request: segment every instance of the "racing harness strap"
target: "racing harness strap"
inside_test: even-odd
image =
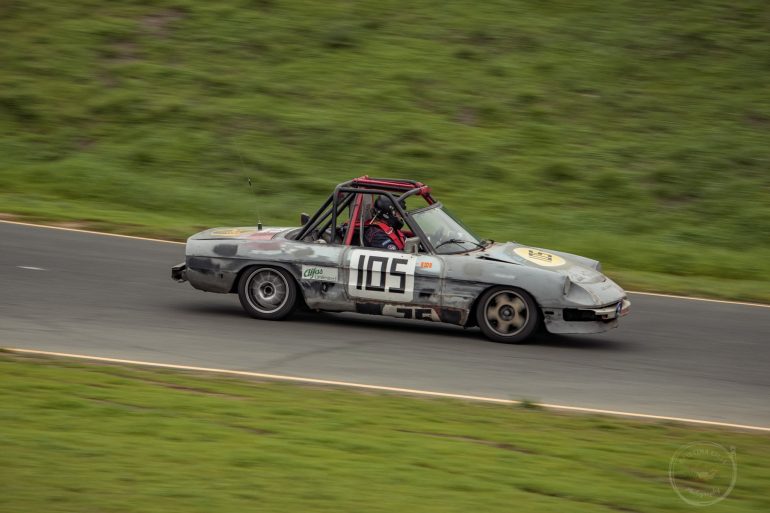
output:
[[[374,220],[369,223],[370,226],[378,226],[391,240],[396,246],[398,250],[403,250],[405,246],[405,235],[400,231],[393,228],[383,221],[378,221]]]

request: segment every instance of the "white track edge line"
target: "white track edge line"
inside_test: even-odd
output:
[[[161,239],[151,238],[136,236],[103,232],[57,226],[31,223],[6,220],[0,220],[0,223],[41,228],[44,228],[56,230],[90,234],[114,237],[139,240],[154,242],[173,244],[186,244],[183,242],[173,241]]]
[[[731,304],[743,306],[749,306],[765,308],[770,308],[770,304],[724,300],[686,296],[658,293],[648,292],[632,291],[628,290],[629,294],[643,295],[668,298],[679,299],[727,304]]]
[[[522,401],[516,400],[433,391],[331,380],[294,376],[193,366],[177,364],[171,364],[75,354],[16,348],[2,348],[6,352],[50,356],[152,367],[250,377],[265,379],[313,384],[338,386],[424,396],[457,399],[499,404],[514,405],[522,404]],[[675,421],[685,423],[759,431],[770,432],[770,427],[747,425],[704,420],[611,410],[543,403],[534,403],[547,409],[610,415],[655,420]]]
[[[155,242],[173,244],[185,244],[185,242],[172,241],[168,240],[102,232],[73,228],[6,220],[0,220],[1,223],[51,229],[115,237]],[[627,293],[632,294],[653,296],[687,300],[710,302],[726,304],[732,304],[744,306],[750,306],[766,308],[770,308],[770,304],[713,299],[660,293],[633,291],[628,290]]]

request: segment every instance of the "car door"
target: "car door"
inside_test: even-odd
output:
[[[350,301],[355,303],[357,312],[430,320],[440,320],[441,288],[443,261],[441,257],[422,253],[411,254],[400,251],[386,251],[377,249],[360,247],[349,247],[343,258],[343,265],[347,281],[346,291]]]

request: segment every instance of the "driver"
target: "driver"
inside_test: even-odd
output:
[[[373,210],[374,213],[372,218],[367,224],[364,231],[364,241],[366,247],[379,248],[389,250],[403,250],[406,236],[401,230],[404,224],[398,212],[391,201],[386,196],[380,196],[375,202]],[[404,210],[405,204],[402,199],[400,205]]]

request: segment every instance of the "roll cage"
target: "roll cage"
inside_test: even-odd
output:
[[[426,235],[406,210],[402,209],[401,202],[412,196],[420,196],[430,205],[437,203],[432,196],[430,187],[417,181],[401,179],[377,178],[363,176],[337,185],[332,193],[317,211],[305,221],[294,239],[312,242],[322,239],[334,244],[353,245],[353,235],[358,234],[358,245],[363,246],[363,228],[365,224],[365,196],[376,195],[388,198],[414,236],[419,237],[422,246],[428,253],[436,253]],[[338,218],[347,207],[351,209],[350,221],[338,227]]]

